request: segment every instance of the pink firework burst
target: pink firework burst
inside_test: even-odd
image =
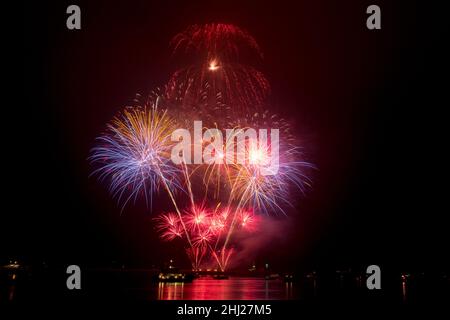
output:
[[[178,216],[174,213],[168,213],[166,214],[162,214],[155,218],[157,222],[156,227],[159,232],[160,230],[160,236],[163,240],[170,241],[176,238],[183,238],[183,228],[180,220]]]
[[[202,230],[197,232],[195,236],[193,238],[193,245],[198,247],[199,246],[206,246],[212,242],[213,236],[209,229],[205,229],[207,230]]]
[[[193,230],[202,230],[209,227],[210,212],[205,208],[198,206],[194,206],[190,209],[191,210],[185,211],[185,220],[187,228],[192,231]]]

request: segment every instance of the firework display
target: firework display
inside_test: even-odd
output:
[[[255,60],[262,60],[262,54],[258,44],[248,33],[233,25],[217,24],[209,24],[201,26],[193,26],[174,37],[171,43],[174,57],[184,61],[194,59],[178,69],[162,89],[154,90],[147,100],[133,107],[128,107],[108,124],[106,132],[99,137],[89,159],[95,168],[93,172],[100,180],[108,183],[110,191],[123,208],[142,195],[150,209],[154,194],[161,190],[169,196],[173,207],[153,218],[155,227],[163,241],[182,242],[194,270],[213,267],[223,271],[228,269],[233,253],[239,245],[235,239],[258,232],[261,223],[260,214],[285,214],[287,207],[292,206],[292,192],[296,189],[302,192],[311,184],[306,172],[313,166],[306,161],[288,122],[267,110],[267,99],[270,89],[269,83],[263,73],[244,61],[250,57]],[[175,153],[178,161],[173,160],[175,147],[181,142],[174,134],[180,130],[178,126],[186,126],[193,123],[198,132],[188,136],[187,147]]]

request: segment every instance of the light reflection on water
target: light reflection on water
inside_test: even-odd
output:
[[[230,277],[229,279],[221,280],[206,278],[195,279],[192,283],[166,283],[162,282],[158,283],[158,289],[157,300],[177,300],[181,299],[188,300],[257,300],[272,299],[276,300],[285,299],[295,299],[295,292],[292,283],[286,283],[280,280],[268,280],[256,278],[236,278]]]

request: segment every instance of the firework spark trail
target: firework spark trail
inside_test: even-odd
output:
[[[227,207],[224,212],[225,212],[225,216],[222,212],[222,222],[223,220],[224,227],[219,229],[218,232],[217,237],[214,248],[214,252],[216,250],[221,238],[222,233],[225,228],[225,225],[228,217],[228,213],[230,209]]]
[[[164,179],[163,178],[163,183],[168,193],[175,208],[178,215],[184,231],[186,235],[187,240],[190,246],[193,247],[193,245],[188,232],[186,226],[183,221],[182,216],[175,199],[173,194],[169,187],[166,180]]]
[[[228,116],[237,117],[241,114],[257,110],[261,111],[265,101],[270,92],[270,85],[263,73],[250,66],[238,64],[229,64],[223,63],[219,64],[212,70],[209,62],[199,65],[190,66],[176,71],[170,78],[167,88],[167,95],[170,96],[182,95],[184,100],[191,101],[196,104],[205,99],[207,103],[202,105],[212,111],[218,103],[228,106],[230,108],[220,108],[221,113],[226,112]]]
[[[202,246],[198,247],[193,246],[193,247],[186,249],[186,252],[191,261],[192,266],[194,270],[198,270],[204,257],[206,253],[206,247]]]
[[[231,224],[228,232],[224,243],[222,247],[222,250],[224,253],[227,248],[227,245],[229,241],[234,230],[234,226],[236,221],[237,214],[243,204],[243,200],[246,198],[244,196],[247,191],[248,190],[245,190],[237,206],[236,210],[234,210],[234,212]]]
[[[192,189],[192,185],[189,172],[188,169],[185,159],[183,158],[182,164],[183,168],[183,173],[186,185],[187,185],[189,198],[191,203],[192,208],[196,207],[195,206],[194,195]],[[183,156],[184,158],[184,155]]]

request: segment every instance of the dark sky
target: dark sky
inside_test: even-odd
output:
[[[161,244],[152,228],[151,215],[143,206],[129,207],[121,216],[119,207],[107,192],[106,186],[88,177],[91,169],[86,159],[96,137],[112,117],[138,93],[144,94],[167,81],[175,66],[169,57],[168,43],[173,35],[194,23],[219,22],[232,23],[249,31],[259,43],[265,55],[261,68],[272,85],[274,107],[282,114],[295,122],[311,161],[320,169],[313,174],[314,186],[305,197],[300,196],[297,211],[290,214],[287,225],[272,243],[254,255],[258,261],[269,260],[281,267],[320,267],[382,265],[400,269],[445,268],[445,252],[449,243],[447,210],[440,206],[444,195],[437,183],[442,172],[438,157],[444,145],[439,142],[437,107],[443,107],[444,85],[437,77],[443,61],[443,21],[432,20],[434,8],[409,1],[403,4],[377,1],[382,10],[382,31],[369,31],[365,26],[365,8],[373,2],[300,1],[294,5],[287,2],[235,1],[207,2],[187,1],[183,4],[172,1],[123,1],[120,5],[107,1],[77,1],[82,10],[82,30],[70,31],[65,28],[65,8],[73,2],[60,1],[56,4],[35,4],[24,7],[23,78],[19,101],[11,109],[17,118],[29,120],[26,131],[16,130],[20,152],[19,175],[14,177],[7,211],[2,210],[3,227],[2,257],[16,256],[33,261],[48,260],[53,262],[98,265],[117,260],[136,265],[158,263],[172,255],[184,260],[179,247]]]

